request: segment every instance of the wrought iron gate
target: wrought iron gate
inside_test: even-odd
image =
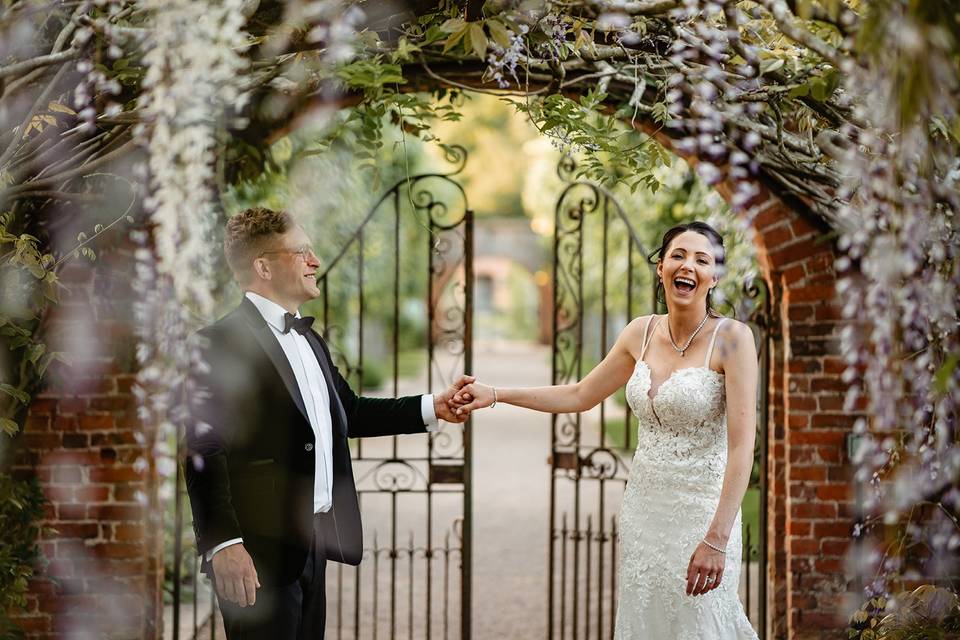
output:
[[[414,175],[397,182],[373,206],[355,232],[318,275],[321,297],[310,305],[340,371],[358,394],[395,396],[443,390],[461,373],[472,369],[472,306],[473,214],[468,207],[465,193],[455,179],[468,160],[463,147],[450,147],[446,158],[453,166],[450,172]],[[364,524],[364,557],[358,568],[331,563],[327,571],[327,638],[470,639],[471,559],[471,429],[469,421],[462,426],[445,424],[434,434],[356,440],[351,442],[354,471]],[[199,576],[197,560],[182,484],[176,492],[171,545],[173,573],[166,599],[165,639],[217,637],[215,597],[208,580]]]
[[[590,414],[560,414],[552,416],[548,605],[547,636],[551,640],[612,638],[616,608],[618,555],[617,511],[629,473],[637,423],[625,401],[622,409],[607,401]],[[566,183],[555,209],[552,384],[576,383],[603,357],[620,331],[633,317],[658,312],[655,267],[648,262],[649,251],[643,246],[630,221],[611,193],[593,183],[574,180],[576,166],[571,158],[563,158],[557,171]],[[760,531],[744,530],[744,565],[741,579],[748,616],[754,603],[760,605],[751,618],[763,638],[766,615],[766,420],[766,386],[769,352],[769,304],[763,284],[751,284],[743,294],[756,299],[754,314],[744,319],[754,330],[760,356],[760,404],[755,471],[750,486],[760,488]],[[753,558],[758,560],[757,576],[752,576]]]

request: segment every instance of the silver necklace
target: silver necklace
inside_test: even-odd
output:
[[[670,327],[669,318],[667,320],[668,335],[673,348],[683,357],[686,351],[694,339],[702,329],[709,317],[709,313],[707,313],[687,340],[683,347],[679,347],[676,343],[672,335],[672,331]]]

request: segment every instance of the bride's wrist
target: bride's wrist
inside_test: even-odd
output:
[[[714,547],[725,550],[729,541],[729,536],[724,536],[710,530],[704,537],[703,540]]]

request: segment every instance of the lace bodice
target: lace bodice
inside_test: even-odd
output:
[[[721,319],[714,330],[703,365],[680,368],[665,379],[651,399],[651,370],[643,358],[649,345],[650,321],[645,328],[642,353],[626,386],[626,398],[638,421],[638,442],[620,513],[621,543],[620,589],[615,638],[621,640],[668,638],[679,640],[751,640],[757,637],[745,615],[737,594],[741,556],[741,522],[738,514],[728,544],[724,577],[719,588],[697,597],[685,595],[686,570],[690,557],[707,531],[718,505],[727,458],[725,375],[708,368]]]
[[[683,368],[675,371],[663,382],[651,400],[650,394],[651,374],[649,366],[642,360],[638,360],[633,373],[626,387],[626,398],[638,421],[638,437],[634,463],[652,467],[655,477],[645,476],[648,481],[659,480],[657,469],[674,479],[679,467],[692,474],[701,485],[721,482],[727,454],[724,375],[705,366]]]

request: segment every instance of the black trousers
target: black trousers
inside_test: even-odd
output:
[[[321,522],[329,514],[316,514],[314,518],[314,532],[313,541],[303,571],[297,580],[286,586],[265,586],[258,589],[255,604],[251,607],[242,607],[219,598],[227,640],[323,640],[324,634],[326,606],[325,589],[325,573],[327,561],[324,552]]]

